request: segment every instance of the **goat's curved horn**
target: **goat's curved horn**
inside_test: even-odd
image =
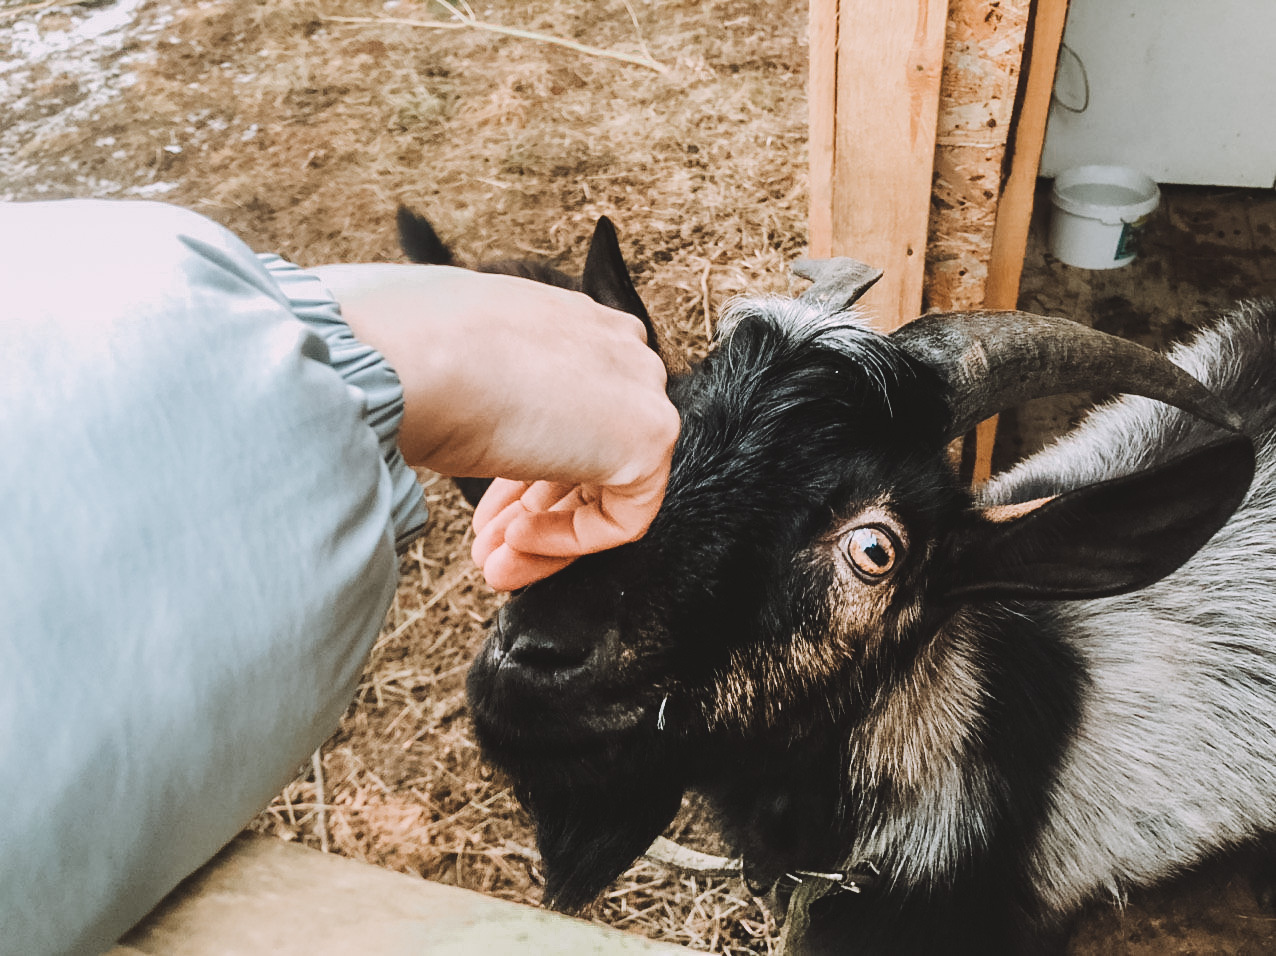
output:
[[[1137,344],[1065,319],[1014,311],[929,314],[896,330],[891,339],[936,370],[951,388],[953,408],[952,437],[964,434],[979,422],[1003,410],[1033,398],[1078,391],[1101,389],[1144,396],[1181,408],[1229,431],[1240,431],[1240,417],[1197,380],[1158,353]]]
[[[800,257],[791,264],[791,270],[796,276],[811,280],[814,284],[800,295],[799,299],[816,303],[828,312],[844,311],[857,301],[865,292],[883,276],[882,270],[848,257],[838,257],[823,259]]]

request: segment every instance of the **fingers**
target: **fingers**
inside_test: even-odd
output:
[[[506,542],[507,529],[515,520],[528,514],[528,507],[550,508],[571,491],[570,486],[546,482],[528,483],[496,479],[477,505],[473,522],[476,533],[471,552],[473,560],[481,568],[489,585],[498,590],[511,590],[544,578],[570,563],[574,556],[548,556],[532,551],[518,551]]]
[[[509,505],[520,498],[530,486],[530,482],[518,481],[502,478],[495,478],[484,493],[475,508],[472,524],[476,532],[480,532],[485,526]]]
[[[645,495],[636,497],[617,493],[609,489],[599,491],[596,498],[578,488],[547,510],[512,515],[504,530],[506,543],[517,550],[549,556],[572,557],[604,550],[634,540],[644,532],[654,517],[658,502]]]
[[[559,483],[543,482],[530,483],[497,478],[491,484],[476,507],[472,522],[476,535],[471,551],[476,563],[483,566],[492,553],[505,542],[506,529],[512,521],[529,510],[547,510],[571,491],[571,486]]]
[[[654,520],[663,498],[679,423],[676,411],[659,419],[648,444],[656,448],[655,462],[631,461],[626,468],[611,471],[611,483],[604,483],[495,479],[477,506],[473,520],[475,538],[471,554],[492,586],[499,589],[522,587],[563,568],[577,557],[609,549],[638,539]]]
[[[472,548],[472,558],[482,568],[487,584],[497,590],[514,590],[542,579],[570,564],[575,556],[553,556],[517,550],[509,545],[505,539],[508,527],[516,518],[525,517],[528,513],[522,500],[515,499],[489,518],[476,535]]]
[[[485,579],[491,588],[508,591],[523,587],[545,578],[570,564],[575,559],[547,557],[527,554],[515,551],[507,545],[503,545],[491,553],[483,567]]]
[[[489,585],[500,590],[521,587],[554,573],[581,555],[601,551],[636,539],[646,530],[658,510],[666,476],[662,474],[627,488],[616,489],[548,482],[527,483],[496,479],[478,505],[473,522],[476,534],[472,550],[474,561],[482,568]]]

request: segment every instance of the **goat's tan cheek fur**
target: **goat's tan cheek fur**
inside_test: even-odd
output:
[[[848,567],[841,570],[849,580],[840,577],[829,593],[828,626],[817,633],[802,628],[782,644],[769,648],[747,648],[736,651],[716,683],[713,706],[716,712],[712,723],[740,728],[762,724],[769,725],[782,718],[777,702],[826,693],[831,684],[840,684],[840,675],[857,661],[878,652],[888,632],[893,634],[898,626],[897,615],[890,607],[895,587],[887,580],[873,586],[862,581]],[[906,609],[910,618],[914,609]]]
[[[753,678],[753,669],[744,667],[740,655],[734,655],[732,661],[715,682],[711,714],[706,715],[710,726],[738,731],[754,725],[753,717],[765,696]]]
[[[716,682],[711,724],[738,730],[783,723],[785,706],[811,696],[824,694],[833,676],[848,664],[846,649],[833,633],[822,632],[818,634],[801,633],[792,635],[781,644],[767,648],[746,648],[736,652]]]
[[[910,679],[901,683],[896,692],[884,696],[865,721],[856,740],[865,765],[891,777],[897,785],[907,790],[940,785],[944,769],[963,763],[963,755],[982,732],[984,689],[965,619],[951,621],[935,639],[924,646],[910,670]]]
[[[876,652],[885,638],[891,613],[891,602],[896,590],[891,581],[884,581],[874,585],[863,582],[850,569],[844,569],[831,599],[834,603],[831,609],[829,643],[838,647],[844,655],[859,658]]]

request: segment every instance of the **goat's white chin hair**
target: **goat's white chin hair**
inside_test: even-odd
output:
[[[788,333],[794,339],[817,340],[822,344],[845,351],[855,351],[855,343],[862,340],[865,332],[871,330],[869,316],[862,310],[854,307],[843,310],[832,309],[816,302],[774,294],[738,296],[728,301],[715,330],[714,339],[717,344],[724,343],[742,321],[753,317],[765,321]]]

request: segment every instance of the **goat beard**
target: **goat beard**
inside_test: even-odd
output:
[[[561,762],[548,774],[546,766],[516,782],[515,792],[536,823],[538,848],[546,871],[545,901],[551,908],[569,912],[579,910],[599,894],[653,843],[678,813],[685,787],[680,774],[671,774],[669,765],[650,752],[636,754],[613,751],[604,762],[595,755],[568,770]]]

